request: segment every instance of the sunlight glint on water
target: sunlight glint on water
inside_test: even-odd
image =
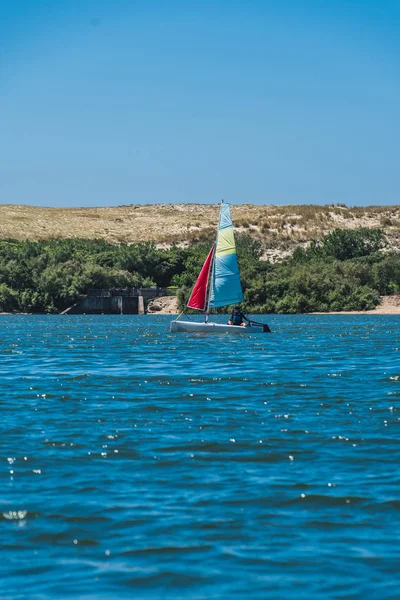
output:
[[[17,600],[89,599],[270,598],[395,598],[398,593],[400,454],[399,435],[400,317],[333,316],[267,317],[274,334],[247,337],[170,335],[168,317],[2,316],[0,321],[1,475],[2,559],[0,565],[1,597]]]

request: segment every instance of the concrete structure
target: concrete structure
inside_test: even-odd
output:
[[[165,288],[152,287],[152,288],[103,289],[89,289],[87,295],[81,298],[78,302],[61,313],[70,315],[79,314],[145,314],[145,301],[168,294]]]

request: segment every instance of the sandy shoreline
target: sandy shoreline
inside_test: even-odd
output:
[[[400,315],[400,295],[393,295],[391,296],[381,296],[380,303],[376,308],[372,310],[362,311],[347,311],[331,312],[309,313],[310,314],[333,314],[338,315],[342,314],[347,315]]]
[[[400,315],[400,309],[373,309],[375,310],[361,311],[343,311],[329,312],[325,312],[303,313],[310,315],[368,315],[372,316],[379,315]]]
[[[380,303],[375,309],[366,311],[341,311],[304,313],[302,314],[317,315],[400,315],[400,296],[395,295],[393,296],[382,296]],[[177,305],[177,299],[174,297],[160,297],[153,300],[149,303],[149,307],[148,314],[167,314],[171,315],[178,314]]]

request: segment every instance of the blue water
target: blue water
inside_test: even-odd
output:
[[[400,543],[400,318],[395,316],[277,316],[266,319],[275,333],[248,337],[169,335],[169,316],[72,316],[0,316],[1,495],[0,598],[9,600],[230,599],[399,599]]]

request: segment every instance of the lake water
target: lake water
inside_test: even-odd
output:
[[[274,333],[247,337],[170,335],[168,316],[0,316],[1,501],[0,600],[239,599],[399,599],[400,543],[400,318],[395,316],[266,316]]]

